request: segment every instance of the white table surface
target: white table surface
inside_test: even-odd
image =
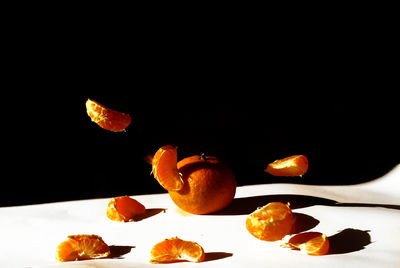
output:
[[[132,196],[147,207],[153,215],[136,222],[123,223],[110,221],[106,216],[106,208],[110,198],[52,203],[46,204],[0,208],[0,267],[163,267],[251,267],[353,267],[400,267],[400,164],[390,172],[377,180],[362,184],[346,186],[318,186],[295,184],[269,184],[238,187],[235,199],[231,207],[218,215],[190,215],[177,209],[167,194]],[[322,256],[309,256],[297,251],[279,247],[282,241],[267,242],[256,239],[248,233],[245,227],[245,217],[258,207],[272,201],[290,202],[292,208],[302,223],[302,230],[317,231],[327,234],[331,241],[333,254]],[[96,234],[101,236],[108,245],[112,246],[113,258],[63,263],[58,263],[55,259],[55,248],[71,234]],[[153,245],[162,240],[175,236],[187,240],[195,241],[202,245],[206,253],[206,261],[201,263],[149,264],[150,252]],[[302,179],[296,177],[293,183]]]

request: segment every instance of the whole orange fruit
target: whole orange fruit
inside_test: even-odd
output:
[[[224,208],[231,203],[235,195],[236,189],[236,181],[235,176],[230,167],[224,162],[213,156],[207,156],[203,155],[197,155],[185,158],[178,162],[177,165],[178,171],[183,181],[183,188],[178,191],[169,191],[169,194],[174,203],[180,208],[185,211],[194,214],[206,214],[218,211]]]

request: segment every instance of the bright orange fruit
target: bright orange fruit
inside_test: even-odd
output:
[[[130,124],[132,120],[129,114],[124,113],[110,109],[99,103],[90,99],[86,100],[86,107],[87,113],[93,122],[94,122],[104,129],[109,130],[115,132],[120,132],[125,130]]]
[[[110,253],[110,249],[107,244],[103,241],[101,237],[96,235],[74,235],[70,236],[69,235],[67,240],[59,244],[56,250],[56,259],[61,262],[80,260],[89,259],[102,258],[107,257]]]
[[[138,201],[127,196],[119,196],[112,199],[109,203],[107,209],[107,217],[114,221],[126,222],[130,221],[134,221],[135,217],[146,212],[146,208]]]
[[[200,245],[195,242],[182,240],[177,237],[169,239],[166,239],[158,243],[152,248],[151,253],[151,263],[167,263],[181,261],[200,262],[204,260],[205,256],[204,250]]]
[[[272,175],[277,176],[288,176],[292,177],[297,176],[301,176],[305,174],[307,172],[308,168],[308,160],[306,156],[302,155],[292,155],[294,156],[287,157],[270,163],[264,171],[267,172]]]
[[[154,177],[160,184],[164,188],[168,191],[179,191],[183,186],[183,180],[178,172],[177,165],[177,148],[170,145],[167,145],[160,148],[156,153],[152,159],[152,173]]]
[[[329,250],[329,241],[326,235],[319,232],[306,232],[299,234],[295,235],[289,239],[288,243],[283,244],[282,247],[287,247],[299,250],[309,255],[323,255],[328,254]]]
[[[178,171],[182,176],[183,182],[183,188],[178,191],[169,191],[169,194],[174,203],[180,208],[185,211],[194,214],[206,214],[218,211],[229,205],[235,196],[236,188],[236,181],[235,176],[231,169],[228,165],[217,158],[212,156],[205,156],[204,154],[188,157],[178,162]]]
[[[291,233],[294,221],[293,214],[287,203],[287,205],[280,202],[271,202],[265,206],[258,209],[249,215],[246,219],[246,227],[249,232],[255,237],[262,240],[268,241],[272,241],[281,240],[285,236]]]

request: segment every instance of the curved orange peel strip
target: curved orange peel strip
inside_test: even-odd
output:
[[[178,171],[177,166],[177,148],[170,145],[167,145],[162,147],[157,151],[152,160],[152,173],[154,177],[159,183],[162,187],[168,191],[178,191],[182,189],[184,183]]]

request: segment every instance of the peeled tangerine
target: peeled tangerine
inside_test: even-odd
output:
[[[146,213],[146,208],[138,201],[127,196],[119,196],[112,199],[109,203],[107,209],[107,217],[112,220],[122,222],[134,221],[136,216]]]
[[[318,232],[307,232],[295,235],[289,239],[289,241],[281,246],[299,250],[309,255],[326,255],[329,251],[329,241],[326,235]]]
[[[81,260],[90,259],[103,258],[109,256],[110,252],[110,249],[107,244],[103,241],[101,237],[96,235],[70,235],[67,240],[59,244],[56,250],[56,259],[61,262]]]
[[[182,240],[176,237],[170,239],[166,239],[158,243],[152,248],[151,253],[151,263],[167,263],[181,261],[200,262],[204,260],[205,256],[204,250],[200,245],[195,242]]]
[[[270,163],[264,171],[274,176],[281,176],[292,177],[301,176],[305,174],[307,172],[308,168],[308,160],[306,156],[302,155],[293,155]]]
[[[284,204],[280,202],[271,202],[265,206],[258,209],[249,215],[246,219],[246,227],[249,232],[255,237],[261,240],[270,241],[274,241],[281,240],[285,236],[292,232],[292,228],[294,221],[293,214],[288,204]]]
[[[87,113],[91,120],[104,129],[115,132],[120,132],[125,130],[130,124],[132,120],[129,114],[127,114],[117,111],[111,109],[95,101],[88,99],[86,103],[86,107]]]

